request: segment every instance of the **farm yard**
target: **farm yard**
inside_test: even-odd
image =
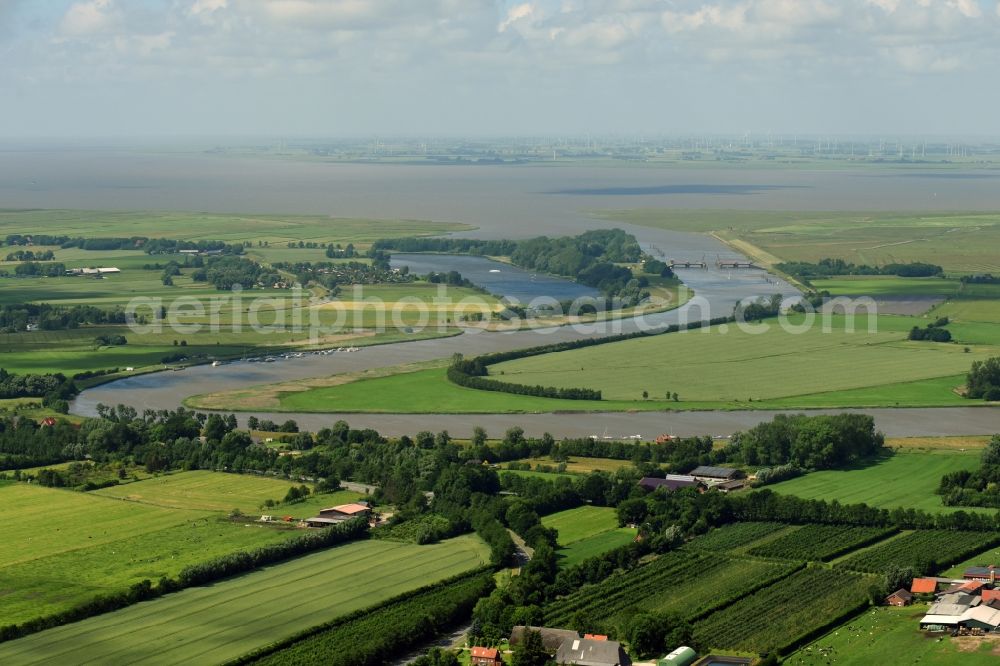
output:
[[[542,520],[543,527],[557,529],[558,535],[560,566],[571,566],[586,559],[631,542],[637,534],[637,530],[618,527],[615,509],[608,507],[582,506],[546,516]]]
[[[5,643],[0,644],[0,662],[12,666],[59,663],[71,657],[76,663],[126,663],[154,661],[159,664],[222,663],[311,627],[375,604],[402,593],[480,567],[488,561],[488,549],[476,536],[465,536],[428,546],[373,540],[348,543],[207,586],[191,588],[158,599]]]

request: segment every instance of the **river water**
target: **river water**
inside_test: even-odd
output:
[[[54,148],[33,151],[0,146],[0,205],[6,207],[190,210],[218,212],[327,214],[333,217],[430,219],[470,223],[480,228],[468,235],[489,238],[569,234],[610,226],[590,211],[634,208],[799,210],[1000,210],[1000,176],[989,172],[916,173],[894,169],[790,170],[760,168],[659,168],[572,166],[459,166],[340,164],[131,150]],[[659,326],[679,321],[730,314],[733,304],[746,297],[796,293],[790,286],[753,271],[727,271],[714,268],[679,273],[698,296],[690,305],[640,321],[608,323],[585,330],[565,328],[509,333],[464,334],[453,338],[387,345],[356,353],[304,358],[266,364],[238,363],[130,378],[87,390],[73,403],[74,413],[93,414],[97,403],[127,403],[139,408],[173,408],[188,395],[263,383],[447,357],[456,352],[471,354]],[[529,432],[559,435],[614,434],[725,434],[771,417],[769,412],[717,412],[453,416],[441,415],[352,415],[347,420],[392,434],[447,428],[455,435],[467,435],[476,423],[498,432],[510,425],[524,425]],[[887,434],[968,434],[1000,431],[1000,410],[985,408],[870,410]],[[674,259],[737,258],[729,249],[709,236],[620,225],[639,239],[647,249],[659,248]],[[330,422],[338,416],[283,414],[310,426]]]
[[[602,294],[597,290],[567,279],[528,271],[521,268],[482,257],[447,254],[401,254],[392,255],[390,263],[395,268],[406,266],[416,275],[425,275],[431,272],[443,272],[456,271],[464,277],[492,294],[503,297],[521,304],[527,304],[539,298],[553,299],[557,301],[572,300],[579,298],[598,298]]]

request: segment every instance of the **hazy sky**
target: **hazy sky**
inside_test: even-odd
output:
[[[259,134],[274,135],[460,134],[782,132],[1000,135],[1000,2],[993,0],[541,0],[533,1],[433,0],[0,0],[0,135],[11,137],[91,135]]]

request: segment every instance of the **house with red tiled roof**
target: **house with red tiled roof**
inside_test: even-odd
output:
[[[470,663],[474,666],[503,666],[503,660],[498,649],[477,646],[470,649]]]
[[[584,634],[584,638],[587,639],[601,641],[605,641],[609,640],[607,635]]]
[[[915,578],[912,582],[910,592],[914,594],[933,594],[937,588],[937,581],[933,578]]]
[[[983,604],[994,600],[1000,600],[1000,589],[983,589],[982,592],[982,598]]]

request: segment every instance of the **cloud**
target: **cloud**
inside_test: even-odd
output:
[[[118,15],[110,0],[90,0],[85,2],[79,2],[71,5],[63,17],[60,26],[60,31],[64,34],[78,37],[101,33],[111,29],[118,21]]]

